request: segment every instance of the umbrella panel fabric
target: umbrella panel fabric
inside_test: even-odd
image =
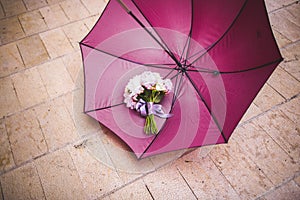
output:
[[[230,0],[224,5],[217,1],[169,0],[164,1],[124,0],[127,10],[117,0],[111,0],[90,33],[80,43],[83,58],[85,78],[85,112],[110,129],[129,145],[138,158],[141,158],[173,150],[212,144],[226,143],[243,115],[265,82],[282,59],[271,30],[263,0],[244,1],[238,0]],[[140,116],[136,111],[128,109],[123,103],[123,95],[125,86],[133,76],[140,74],[145,71],[159,72],[162,77],[171,79],[174,86],[173,92],[165,97],[162,103],[165,112],[175,114],[170,119],[156,119],[160,131],[157,135],[144,135],[143,128],[145,119]]]

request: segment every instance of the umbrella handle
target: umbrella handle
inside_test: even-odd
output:
[[[131,12],[127,6],[126,6],[122,0],[117,0],[119,3],[127,13],[130,13]]]

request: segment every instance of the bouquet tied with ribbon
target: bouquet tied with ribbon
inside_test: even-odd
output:
[[[168,118],[172,116],[172,114],[165,114],[162,108],[162,105],[159,104],[163,98],[166,94],[170,93],[172,87],[172,83],[170,79],[162,79],[159,73],[147,71],[135,76],[130,80],[125,88],[124,97],[124,102],[128,108],[133,109],[140,113],[146,120],[144,128],[144,132],[147,134],[157,134],[158,132],[157,126],[154,117],[155,116],[162,118]]]

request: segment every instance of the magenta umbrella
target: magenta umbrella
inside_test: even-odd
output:
[[[174,150],[213,144],[227,143],[233,131],[257,94],[282,59],[271,29],[263,0],[229,0],[225,3],[215,0],[150,0],[111,0],[90,33],[80,43],[84,66],[85,82],[85,101],[84,112],[104,125],[126,142],[139,159],[160,153]],[[159,73],[161,77],[172,81],[173,89],[161,102],[164,112],[173,116],[166,118],[155,117],[158,128],[158,134],[152,135],[145,134],[144,129],[145,118],[135,110],[128,109],[124,103],[124,89],[129,80],[146,71]]]

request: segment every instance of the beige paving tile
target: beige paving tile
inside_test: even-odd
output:
[[[300,5],[299,4],[295,4],[293,5],[288,7],[274,12],[269,15],[271,24],[273,25],[272,28],[280,33],[290,40],[294,42],[300,39],[300,29],[298,16],[293,14],[297,10],[296,12],[299,12]]]
[[[100,125],[100,129],[96,132],[98,137],[94,137],[92,141],[88,143],[87,147],[88,147],[90,153],[96,158],[103,163],[116,171],[119,176],[121,181],[125,184],[133,181],[145,174],[149,172],[154,170],[154,166],[149,159],[138,161],[133,153],[131,153],[129,148],[118,138],[105,127]],[[103,153],[98,153],[104,151],[105,151],[105,155],[111,158],[109,160],[102,156]]]
[[[2,193],[4,193],[2,191],[1,184],[0,182],[0,199],[3,200],[4,200],[3,197]]]
[[[37,9],[43,7],[47,5],[47,0],[23,0],[23,1],[25,4],[28,10],[32,10]]]
[[[288,6],[284,9],[282,10],[286,11],[287,16],[291,21],[292,22],[298,26],[299,28],[300,24],[300,16],[296,13],[299,13],[300,9],[300,7],[299,2],[293,1],[293,4],[289,6]]]
[[[267,84],[265,84],[255,99],[254,102],[260,110],[265,111],[266,111],[273,107],[274,106],[279,104],[285,101],[285,99],[276,91],[270,86]]]
[[[300,97],[296,97],[298,98],[295,98],[281,106],[280,107],[279,109],[294,122],[297,127],[297,131],[299,132],[300,126],[299,122],[300,120],[300,106],[299,108],[300,102]]]
[[[142,173],[132,173],[127,171],[121,170],[117,170],[117,173],[121,179],[121,180],[123,184],[127,184],[135,181],[144,176],[144,174]]]
[[[40,158],[35,161],[36,166],[44,189],[45,195],[47,199],[64,199],[68,200],[68,199],[72,200],[79,199],[87,199],[86,193],[83,188],[80,178],[69,153],[65,150],[60,150],[47,155]]]
[[[289,181],[289,182],[281,186],[280,187],[264,196],[264,199],[269,200],[279,199],[282,200],[294,200],[299,199],[300,195],[300,187],[295,184],[295,182],[291,181]]]
[[[255,120],[255,124],[256,124],[260,127],[265,130],[266,133],[272,137],[275,142],[281,146],[283,150],[289,154],[295,161],[300,162],[300,138],[299,131],[297,127],[297,124],[294,122],[281,111],[277,109],[275,111],[266,113]]]
[[[84,73],[80,71],[84,70],[83,69],[82,62],[81,52],[80,51],[76,51],[76,52],[69,54],[66,55],[62,58],[65,65],[72,78],[73,82],[76,83],[80,81],[76,79],[79,79],[79,73]],[[83,82],[79,84],[79,85],[83,86]]]
[[[154,199],[158,199],[156,200],[163,199],[196,199],[192,192],[174,165],[169,165],[159,170],[154,173],[149,174],[143,178],[143,179]]]
[[[5,17],[5,15],[2,5],[0,8],[0,19]]]
[[[135,182],[126,186],[123,188],[113,193],[109,196],[111,200],[122,200],[135,199],[152,200],[152,198],[146,187],[144,182],[141,180],[139,180]]]
[[[29,162],[29,164],[23,166],[19,168],[9,172],[5,174],[0,177],[3,193],[4,199],[45,199],[42,188],[37,171],[33,164]]]
[[[39,124],[37,118],[36,120],[35,114],[32,110],[28,110],[6,118],[6,124],[7,132],[16,164],[19,165],[31,159],[41,155],[47,152],[47,146]]]
[[[284,181],[293,176],[293,174],[300,170],[300,165],[285,152],[266,132],[255,124],[251,123],[252,124],[247,124],[239,128],[239,130],[236,134],[236,139],[244,150],[247,154],[257,165],[272,182],[275,185],[277,185]]]
[[[260,114],[261,112],[262,114],[262,112],[258,106],[253,103],[252,103],[248,109],[247,110],[240,122],[241,123],[245,122],[245,121],[249,120],[254,117]]]
[[[1,0],[1,3],[5,12],[6,16],[12,16],[22,13],[26,11],[26,8],[22,0],[13,0],[15,1],[7,0]]]
[[[234,189],[242,199],[253,199],[263,194],[270,189],[273,185],[270,181],[264,174],[256,165],[253,161],[249,159],[248,155],[245,155],[238,143],[233,134],[233,136],[228,144],[215,146],[212,150],[209,155],[219,169]]]
[[[15,166],[13,156],[9,142],[4,121],[4,119],[0,119],[0,173],[1,173]]]
[[[79,42],[83,39],[86,34],[88,34],[88,30],[84,23],[81,21],[77,21],[79,22],[72,23],[64,26],[63,29],[63,30],[71,43],[73,47],[73,48],[78,50],[80,49],[79,44]]]
[[[0,77],[6,76],[13,73],[18,71],[24,68],[24,65],[20,55],[17,47],[15,43],[9,43],[9,44],[1,46],[0,47]]]
[[[132,174],[132,175],[139,174],[145,174],[155,170],[155,167],[152,162],[150,158],[146,158],[144,159],[138,160],[134,154],[124,142],[113,133],[111,131],[107,130],[104,134],[102,138],[102,141],[116,168],[116,169],[129,175]]]
[[[270,0],[266,0],[268,1],[265,1],[268,12],[281,8],[290,4],[296,1],[292,0],[278,0],[274,1]]]
[[[300,82],[298,81],[288,73],[284,70],[282,68],[278,67],[271,76],[268,81],[268,84],[273,88],[287,99],[288,99],[294,96],[295,95],[299,94],[300,90]]]
[[[173,151],[160,154],[152,156],[150,158],[151,161],[155,167],[157,169],[177,159],[182,156],[185,152],[185,150],[176,150],[178,151]]]
[[[12,78],[16,91],[19,100],[22,107],[23,108],[27,108],[40,103],[43,102],[49,98],[45,86],[44,86],[37,68],[32,68],[18,73],[12,76]]]
[[[84,187],[84,189],[89,196],[90,199],[94,199],[104,195],[117,188],[122,184],[121,180],[114,169],[107,165],[107,163],[111,162],[109,157],[103,148],[97,147],[97,152],[101,158],[97,157],[91,152],[91,148],[95,147],[95,145],[100,145],[99,141],[96,137],[89,138],[87,142],[86,141],[86,146],[79,148],[70,147],[69,150],[75,164]]]
[[[49,149],[53,150],[75,141],[79,138],[78,137],[75,130],[74,123],[67,109],[64,104],[63,100],[60,97],[47,103],[46,103],[39,106],[34,109],[37,116]]]
[[[277,30],[273,30],[274,35],[277,43],[280,49],[281,48],[287,46],[287,45],[292,43],[292,41],[290,40],[285,36],[278,31]]]
[[[300,187],[300,175],[298,175],[298,176],[294,178],[295,183]]]
[[[195,150],[182,158],[176,162],[177,167],[193,191],[198,199],[240,199],[239,196],[231,186],[230,184],[221,173],[219,170],[208,156],[203,158],[199,156],[199,150]]]
[[[89,16],[89,12],[88,11],[81,2],[80,0],[66,0],[68,1],[64,1],[60,4],[66,14],[71,21],[79,20],[85,18]]]
[[[96,16],[92,16],[85,19],[83,21],[88,28],[90,30],[91,30],[97,21],[99,17],[99,15],[94,15]]]
[[[9,17],[11,18],[7,18],[0,20],[0,37],[2,44],[5,44],[21,38],[25,37],[25,33],[24,33],[19,21],[20,20],[16,17]]]
[[[81,137],[82,137],[89,134],[96,133],[100,128],[98,121],[83,113],[83,107],[84,105],[83,100],[84,102],[83,90],[81,89],[82,90],[77,90],[68,94],[63,96],[63,99],[66,106],[74,121],[76,129],[76,133]]]
[[[102,12],[104,9],[106,5],[107,4],[103,1],[87,0],[82,0],[82,2],[84,5],[88,10],[91,15],[93,15],[97,14],[102,13]]]
[[[45,32],[40,34],[40,36],[45,45],[49,55],[50,55],[51,58],[55,58],[69,53],[73,51],[73,48],[68,39],[62,30],[59,28],[60,29],[56,29]]]
[[[7,78],[1,78],[0,81],[0,94],[3,94],[1,95],[0,96],[0,118],[1,118],[9,114],[11,114],[19,110],[20,110],[20,104],[16,95],[16,93],[10,77],[5,77]]]
[[[109,196],[105,196],[103,197],[99,198],[102,200],[111,200]]]
[[[55,4],[53,5],[48,6],[41,8],[40,7],[40,11],[47,25],[50,29],[56,28],[65,24],[69,22],[68,18],[67,17],[59,4]]]
[[[281,49],[282,55],[283,53],[284,60],[280,65],[282,68],[288,72],[299,81],[300,81],[300,67],[299,69],[300,63],[300,42],[297,42],[283,49]]]
[[[53,98],[58,96],[69,92],[73,90],[74,86],[74,84],[68,72],[61,59],[56,59],[38,66],[38,71],[39,71],[50,98]]]
[[[47,27],[43,18],[41,14],[38,10],[33,10],[35,11],[28,12],[20,15],[19,18],[21,24],[26,34],[26,35],[30,35],[41,32],[47,30]]]
[[[44,45],[39,35],[33,35],[35,36],[27,37],[17,42],[17,45],[19,49],[23,59],[24,63],[26,67],[30,67],[36,65],[37,65],[46,61],[50,58],[49,57]]]
[[[55,4],[66,0],[47,0],[48,4],[50,5]]]
[[[141,162],[140,167],[138,167],[139,163],[133,154],[130,154],[128,147],[123,144],[120,140],[115,137],[111,136],[108,141],[106,134],[111,133],[108,129],[103,126],[100,126],[100,130],[97,133],[97,137],[94,138],[93,142],[89,142],[87,145],[91,154],[104,164],[115,170],[119,176],[123,184],[126,184],[135,180],[143,175],[147,172],[153,171],[154,169],[152,165],[148,160]],[[108,160],[98,155],[102,155],[99,151],[100,150],[106,152],[106,155],[112,158]],[[126,158],[118,160],[112,157],[115,156],[120,158],[126,154],[125,152],[130,155],[126,155]],[[119,151],[119,156],[118,154]]]

